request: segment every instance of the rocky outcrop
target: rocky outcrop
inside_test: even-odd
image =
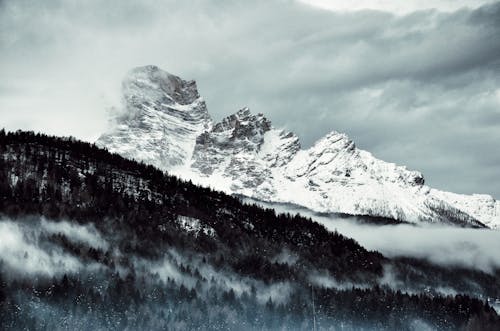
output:
[[[195,145],[196,138],[203,132],[210,129],[212,122],[203,99],[199,96],[195,81],[187,81],[161,70],[155,65],[132,69],[122,83],[124,113],[117,119],[117,123],[113,129],[100,137],[96,144],[127,157],[143,161],[164,169],[181,166],[191,159],[191,155]]]
[[[298,137],[290,132],[274,128],[269,120],[262,114],[253,115],[248,108],[244,108],[217,123],[213,123],[193,81],[185,81],[154,66],[147,66],[132,70],[123,82],[124,114],[113,129],[99,138],[97,144],[122,155],[152,164],[180,177],[233,194],[239,194],[266,201],[291,203],[303,206],[318,212],[334,212],[382,217],[413,223],[427,222],[479,227],[485,226],[496,227],[500,226],[500,202],[489,196],[479,195],[467,196],[432,189],[425,185],[423,174],[378,159],[368,152],[358,149],[353,141],[344,134],[333,131],[318,141],[310,149],[302,149]]]

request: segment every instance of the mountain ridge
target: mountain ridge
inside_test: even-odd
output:
[[[299,137],[291,132],[275,128],[263,114],[253,115],[248,108],[244,108],[216,123],[211,118],[203,100],[199,95],[194,81],[185,81],[154,66],[134,68],[126,77],[123,84],[124,104],[125,112],[135,116],[119,120],[118,125],[97,139],[96,144],[113,152],[151,164],[182,178],[232,194],[239,194],[265,201],[296,204],[321,213],[340,213],[390,218],[401,221],[415,223],[426,222],[452,224],[462,226],[499,228],[500,224],[500,202],[487,195],[464,195],[441,191],[428,187],[421,173],[375,158],[371,153],[357,148],[354,142],[345,134],[333,131],[320,139],[308,149],[302,149]],[[174,100],[181,100],[183,105]]]

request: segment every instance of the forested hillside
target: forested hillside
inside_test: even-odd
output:
[[[8,133],[0,131],[0,237],[4,242],[0,247],[0,299],[2,328],[7,330],[126,329],[211,330],[312,329],[315,322],[317,329],[420,330],[426,327],[441,330],[493,330],[500,327],[498,315],[484,300],[488,296],[500,296],[499,276],[466,269],[459,273],[421,261],[407,259],[391,260],[376,252],[368,251],[353,240],[298,215],[277,214],[272,210],[242,203],[238,198],[182,181],[153,167],[127,159],[85,142],[25,132]],[[384,282],[389,272],[403,284],[399,289]],[[443,286],[454,289],[457,295],[445,296],[436,288]]]

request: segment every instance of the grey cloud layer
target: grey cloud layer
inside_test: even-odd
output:
[[[474,9],[448,13],[426,10],[402,16],[376,11],[341,13],[316,9],[294,1],[212,2],[198,0],[182,2],[149,0],[141,2],[92,0],[84,3],[73,1],[3,1],[0,7],[0,125],[10,129],[29,128],[60,134],[71,134],[87,139],[95,139],[105,128],[108,108],[119,103],[119,80],[130,67],[152,63],[183,77],[197,79],[201,94],[206,98],[211,114],[218,119],[244,106],[268,115],[276,126],[290,129],[300,134],[305,147],[332,129],[346,132],[363,148],[371,151],[378,157],[422,171],[431,185],[459,192],[489,193],[500,198],[500,187],[495,179],[500,176],[500,64],[500,2]]]

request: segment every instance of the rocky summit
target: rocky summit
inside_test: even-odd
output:
[[[333,131],[307,149],[302,149],[298,138],[294,133],[274,128],[269,120],[262,114],[253,114],[248,108],[244,108],[216,123],[210,118],[205,102],[199,95],[195,81],[186,81],[155,66],[147,66],[132,69],[123,81],[123,111],[112,128],[97,140],[96,144],[121,155],[151,164],[179,177],[232,194],[237,194],[270,202],[297,204],[320,213],[339,213],[389,218],[397,221],[415,223],[426,222],[473,227],[500,228],[500,202],[487,195],[464,195],[436,190],[427,186],[421,173],[375,158],[371,153],[357,148],[354,142],[344,134]]]

